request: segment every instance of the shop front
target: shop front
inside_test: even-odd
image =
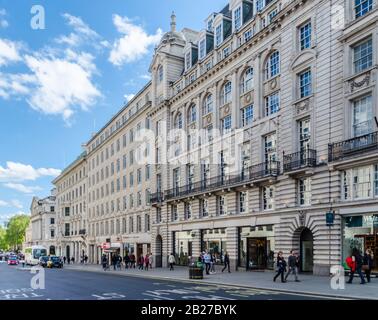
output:
[[[266,226],[242,227],[239,228],[239,249],[238,266],[244,268],[247,270],[255,270],[274,269],[274,252],[275,248],[274,231],[273,225],[264,225]]]
[[[191,231],[183,231],[179,232],[173,232],[172,237],[173,235],[173,245],[174,243],[173,252],[175,257],[177,265],[188,266],[190,258],[191,258],[193,253],[192,247],[193,249],[193,235]]]
[[[201,251],[207,251],[211,254],[214,254],[216,259],[216,264],[223,264],[224,259],[224,255],[227,249],[227,232],[226,228],[220,228],[218,229],[205,229],[201,231]]]
[[[103,244],[103,251],[107,256],[109,262],[111,262],[114,255],[119,256],[121,253],[122,243],[110,243],[108,242]]]
[[[357,215],[351,216],[343,217],[343,264],[346,258],[351,254],[353,248],[358,248],[363,255],[367,249],[372,249],[374,256],[374,266],[373,271],[378,272],[378,213],[376,214]]]

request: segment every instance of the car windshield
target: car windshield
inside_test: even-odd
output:
[[[13,256],[9,257],[10,260],[17,260],[17,257]]]
[[[48,261],[49,257],[45,256],[44,256],[40,258],[42,259],[40,260],[47,261]]]
[[[55,262],[55,261],[59,261],[60,260],[59,257],[53,256],[55,257],[51,257],[51,260]]]

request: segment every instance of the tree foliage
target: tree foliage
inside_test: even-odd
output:
[[[4,243],[3,245],[8,248],[3,249],[11,248],[16,250],[21,248],[22,244],[25,239],[25,231],[28,226],[30,221],[30,217],[26,215],[17,215],[12,217],[8,223],[7,228],[5,232],[4,239]],[[0,246],[1,244],[1,236],[0,238]]]

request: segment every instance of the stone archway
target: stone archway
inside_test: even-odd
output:
[[[161,236],[162,235],[157,235],[155,242],[155,267],[160,268],[164,265],[162,265],[163,249],[163,240]]]
[[[307,272],[312,273],[314,266],[314,237],[312,232],[309,228],[305,227],[300,227],[294,232],[293,237],[293,249],[297,251],[300,256],[300,261],[299,270],[302,272]]]

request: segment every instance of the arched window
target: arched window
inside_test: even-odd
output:
[[[251,90],[253,86],[253,68],[251,67],[249,67],[244,73],[241,83],[241,93],[243,94]]]
[[[205,98],[203,102],[203,107],[202,114],[205,115],[209,113],[213,112],[213,98],[212,94],[208,94]]]
[[[278,51],[274,51],[268,58],[267,62],[265,67],[266,79],[269,79],[279,74],[280,72],[280,55]]]
[[[176,116],[174,123],[174,127],[177,129],[182,129],[183,126],[182,115],[180,111]]]
[[[187,116],[188,122],[188,124],[195,122],[197,119],[197,112],[196,105],[194,104],[192,104],[189,108]]]
[[[230,102],[231,102],[232,98],[231,94],[232,88],[232,83],[229,81],[223,86],[221,94],[221,99],[222,105],[226,104]]]
[[[163,67],[161,64],[158,68],[158,73],[157,71],[158,79],[158,83],[160,84],[163,80]]]

